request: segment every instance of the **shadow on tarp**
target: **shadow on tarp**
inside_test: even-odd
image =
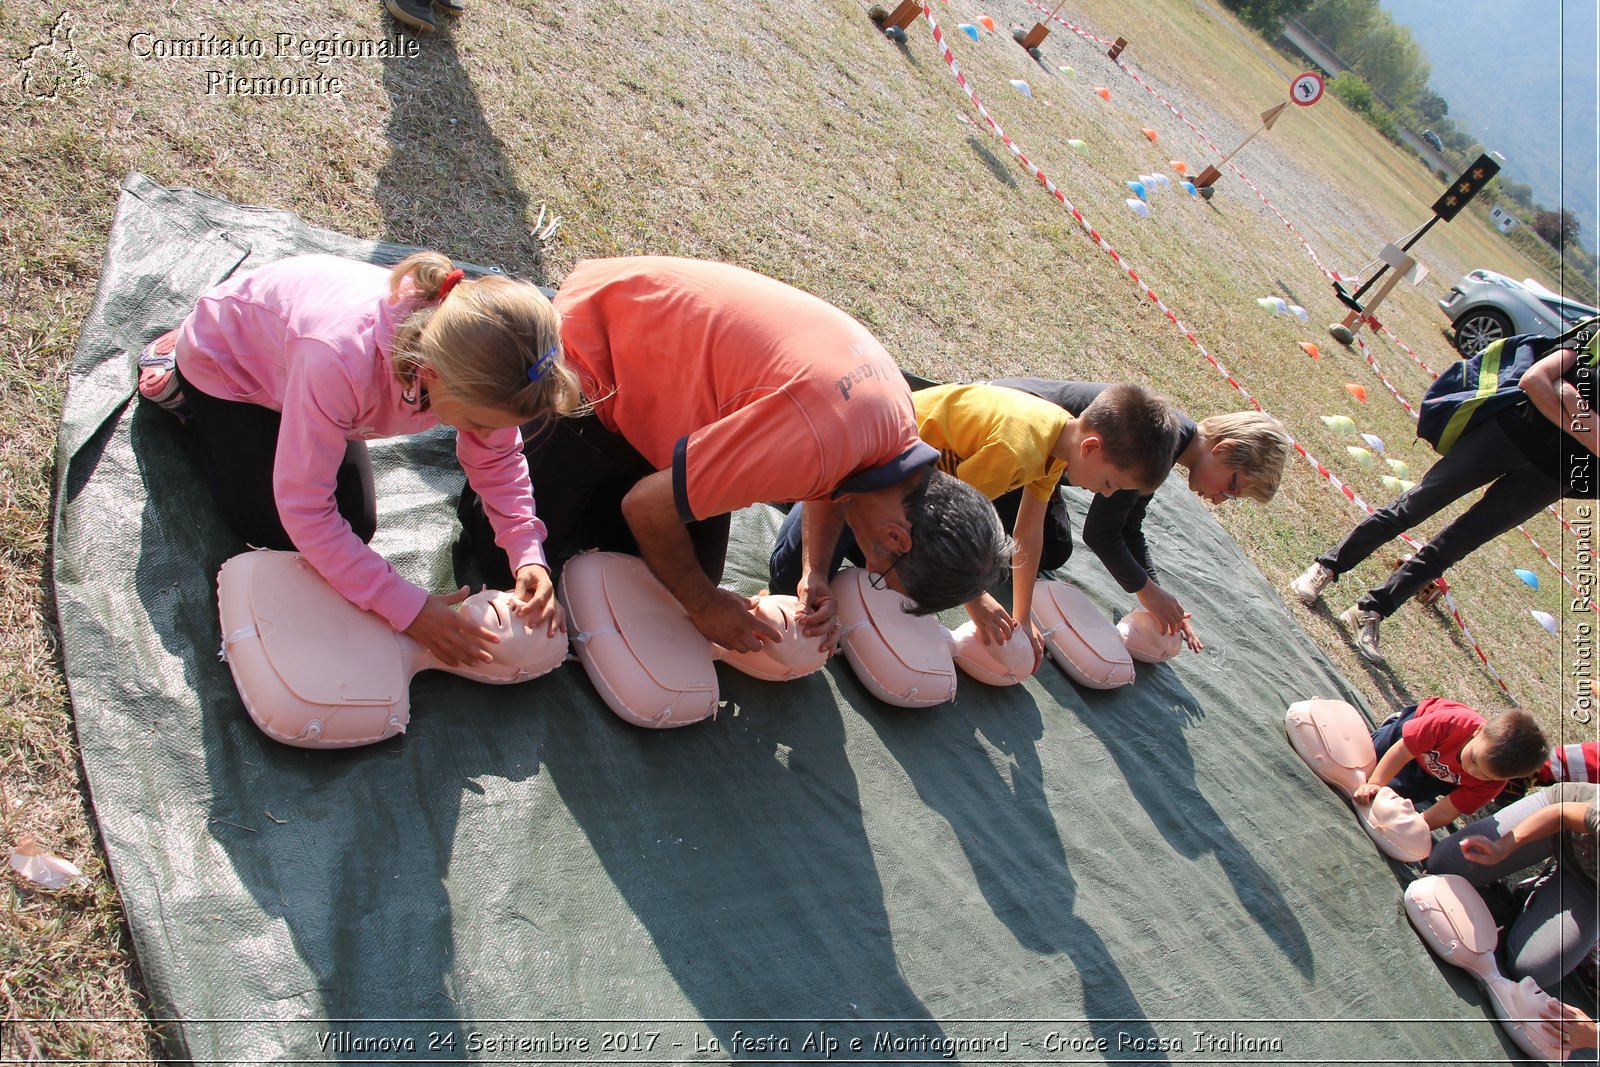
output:
[[[131,404],[137,348],[179,320],[202,290],[235,269],[314,249],[390,262],[402,251],[308,228],[289,216],[159,187],[136,175],[125,181],[100,292],[78,345],[59,438],[52,566],[67,682],[94,808],[153,1006],[177,1057],[226,1061],[447,1059],[560,1060],[525,1043],[599,1039],[600,1032],[662,1027],[684,1046],[784,1024],[794,1045],[819,1021],[912,1043],[1007,1029],[1019,1051],[1052,1026],[1069,1036],[1182,1037],[1200,1018],[1223,1030],[1226,1017],[1268,1020],[1290,1059],[1467,1060],[1501,1048],[1477,1006],[1462,1005],[1404,923],[1392,879],[1349,815],[1282,743],[1282,709],[1296,698],[1351,695],[1260,578],[1194,500],[1162,491],[1146,530],[1210,646],[1111,696],[1079,692],[1050,668],[1019,690],[964,689],[956,707],[901,714],[865,698],[843,664],[785,687],[723,673],[724,710],[717,721],[665,734],[635,730],[614,719],[572,665],[525,686],[495,687],[429,674],[414,682],[408,736],[356,752],[307,752],[272,743],[249,722],[217,651],[214,570],[239,545],[221,530],[165,416]],[[454,458],[447,433],[372,448],[381,509],[376,546],[407,576],[441,590],[450,584]],[[760,531],[743,530],[735,580],[759,583],[767,546]],[[1071,574],[1105,608],[1129,603],[1088,557]],[[1189,698],[1159,680],[1172,671]]]
[[[1082,1012],[1089,1034],[1111,1049],[1131,1039],[1140,1043],[1145,1062],[1168,1062],[1153,1028],[1109,947],[1091,924],[1075,913],[1076,887],[1049,798],[1039,747],[1044,741],[1043,716],[1030,691],[1019,688],[1004,693],[987,692],[965,679],[958,683],[966,692],[955,708],[928,714],[876,708],[862,713],[912,782],[921,800],[949,824],[977,885],[993,915],[1009,929],[1020,946],[1041,956],[1064,955],[1081,982]],[[873,699],[862,690],[859,703],[871,705]]]

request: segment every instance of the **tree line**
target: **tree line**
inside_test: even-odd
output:
[[[1222,0],[1242,21],[1274,39],[1291,19],[1332,48],[1350,69],[1328,80],[1328,89],[1394,144],[1406,147],[1399,130],[1402,125],[1430,130],[1440,139],[1443,154],[1461,166],[1485,150],[1471,134],[1458,128],[1449,115],[1448,101],[1429,86],[1431,67],[1409,29],[1396,23],[1377,0]],[[1521,218],[1539,238],[1593,284],[1596,277],[1596,259],[1579,246],[1580,223],[1570,210],[1551,210],[1536,201],[1531,186],[1510,179],[1504,171],[1477,198],[1483,212],[1499,203]],[[1518,240],[1518,230],[1511,239],[1542,261],[1551,258],[1530,239]],[[1456,175],[1440,171],[1440,177],[1447,181]]]

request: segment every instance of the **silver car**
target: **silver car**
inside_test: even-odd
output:
[[[1460,279],[1437,304],[1453,323],[1455,345],[1462,356],[1471,356],[1493,341],[1506,336],[1525,334],[1555,336],[1582,321],[1600,313],[1596,308],[1564,298],[1530,279],[1519,282],[1491,271],[1478,268]]]

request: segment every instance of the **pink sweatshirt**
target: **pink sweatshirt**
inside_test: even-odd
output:
[[[382,556],[363,543],[337,511],[334,498],[337,472],[349,440],[367,440],[420,432],[439,424],[434,414],[406,401],[392,368],[390,346],[396,330],[414,305],[408,297],[390,300],[388,268],[326,255],[309,255],[282,260],[226,280],[203,296],[180,328],[177,356],[184,379],[211,396],[257,404],[283,413],[275,460],[274,493],[283,526],[298,549],[339,594],[402,630],[413,622],[426,602],[427,591],[403,579]],[[456,433],[456,451],[469,483],[480,494],[499,543],[515,571],[526,564],[544,564],[545,527],[537,518],[519,429]]]

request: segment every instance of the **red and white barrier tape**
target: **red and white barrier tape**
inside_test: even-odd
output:
[[[956,61],[943,32],[934,16],[929,0],[922,0],[922,11],[932,30],[933,38],[953,76],[977,111],[1011,153],[1025,166],[1039,184],[1065,207],[1083,230],[1118,266],[1183,334],[1202,356],[1259,412],[1265,410],[1241,383],[1213,356],[1190,330],[1068,199],[1058,186],[1030,159],[997,122],[980,100]],[[1336,477],[1329,468],[1314,457],[1305,446],[1290,434],[1293,446],[1312,467],[1344,495],[1370,515],[1376,511],[1351,488]],[[1516,699],[1474,638],[1452,600],[1452,615],[1493,679],[1514,704]],[[1406,534],[1400,538],[1415,550],[1422,546]]]

